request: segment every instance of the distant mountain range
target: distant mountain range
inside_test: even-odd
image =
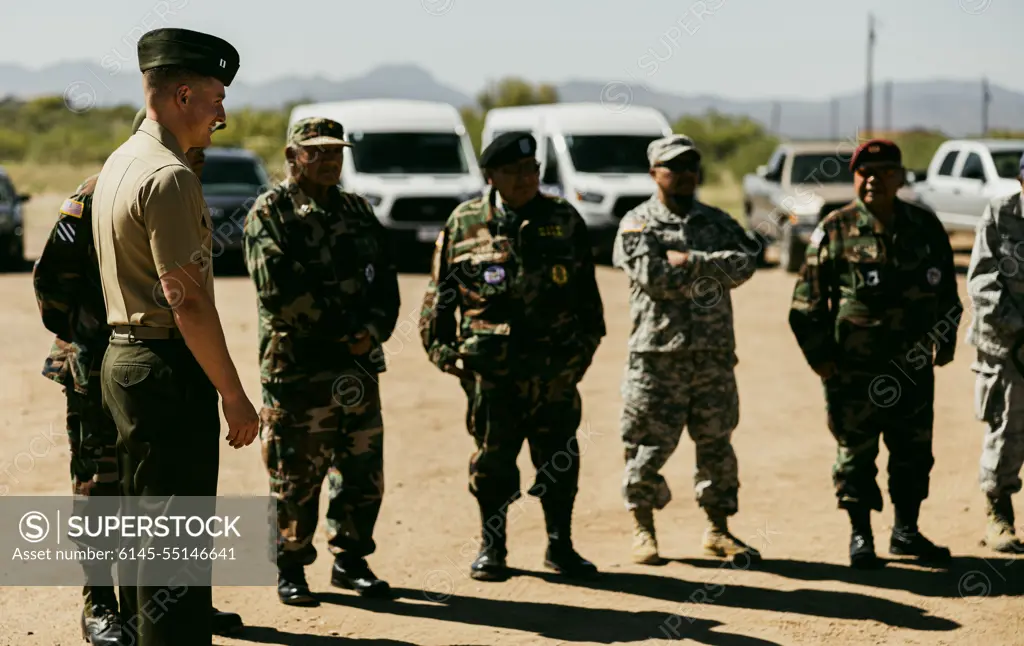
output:
[[[840,137],[850,136],[863,124],[864,91],[835,96],[832,100],[781,100],[761,99],[739,100],[706,95],[685,95],[612,81],[572,80],[557,85],[560,100],[567,102],[605,102],[613,109],[620,109],[628,102],[660,109],[671,121],[685,114],[700,114],[712,109],[727,114],[748,116],[790,138],[831,137],[837,131]],[[318,101],[379,98],[404,98],[446,102],[459,107],[475,104],[475,98],[437,81],[430,72],[416,65],[382,65],[358,77],[337,81],[320,76],[283,78],[256,84],[236,82],[229,89],[228,107],[278,108],[296,100]],[[982,88],[980,83],[951,80],[927,80],[892,84],[891,124],[887,124],[883,84],[876,85],[873,119],[876,130],[890,125],[892,129],[928,128],[940,130],[952,137],[977,136],[982,126]],[[99,65],[78,61],[52,65],[35,71],[18,65],[0,64],[0,96],[29,97],[63,93],[73,107],[80,109],[93,105],[140,104],[141,80],[138,72],[126,65],[115,71]],[[991,84],[990,93],[989,126],[994,129],[1024,130],[1024,94]]]

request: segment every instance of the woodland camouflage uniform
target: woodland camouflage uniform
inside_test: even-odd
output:
[[[382,345],[391,335],[397,320],[399,305],[397,273],[389,252],[385,231],[366,200],[332,186],[325,204],[318,204],[301,190],[294,179],[287,179],[260,196],[246,218],[243,240],[247,266],[258,292],[259,352],[263,401],[261,439],[272,492],[278,499],[279,532],[277,558],[280,570],[301,568],[317,558],[312,542],[318,521],[318,505],[323,479],[328,475],[330,500],[326,514],[329,550],[337,557],[346,554],[359,558],[375,552],[373,531],[383,497],[383,430],[378,375],[386,370]],[[371,350],[354,356],[349,348],[357,333],[366,330],[371,334]]]
[[[73,495],[83,498],[75,501],[76,513],[87,513],[89,496],[119,496],[118,468],[116,450],[117,428],[103,410],[100,382],[100,367],[110,335],[92,232],[92,201],[97,175],[86,179],[61,206],[58,218],[34,267],[33,279],[36,298],[43,323],[55,336],[50,352],[44,363],[42,374],[63,386],[66,399],[66,425],[70,449],[70,471]],[[89,584],[83,588],[86,617],[102,621],[108,611],[116,612],[117,605],[109,566],[83,563]]]
[[[789,322],[800,348],[811,367],[833,361],[838,371],[823,382],[829,429],[839,445],[832,473],[839,507],[848,511],[854,529],[851,541],[851,565],[875,564],[869,517],[871,510],[882,510],[882,495],[876,480],[879,436],[889,448],[888,489],[896,514],[890,552],[947,560],[950,552],[934,545],[918,532],[917,519],[922,501],[928,497],[930,472],[934,463],[932,449],[934,368],[953,361],[958,327],[963,309],[957,291],[953,255],[948,236],[935,214],[924,207],[895,198],[893,227],[888,231],[859,199],[825,217],[813,233],[793,296]]]
[[[469,463],[469,489],[480,505],[485,546],[492,545],[504,559],[506,507],[521,496],[517,457],[526,439],[537,475],[528,492],[542,500],[550,543],[571,550],[570,535],[571,516],[578,485],[580,453],[576,432],[583,414],[577,385],[590,365],[605,330],[602,301],[598,291],[587,229],[581,216],[565,200],[540,194],[514,212],[502,203],[496,190],[489,188],[481,198],[458,205],[437,239],[430,281],[423,302],[420,321],[421,340],[431,362],[445,371],[461,359],[467,374],[461,381],[468,403],[466,424],[476,446]],[[525,154],[534,149],[523,142]]]

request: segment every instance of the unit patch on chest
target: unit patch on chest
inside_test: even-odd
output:
[[[942,276],[941,272],[937,267],[933,267],[928,269],[926,274],[928,282],[931,286],[936,286],[940,283]]]
[[[558,285],[565,285],[568,281],[568,273],[566,267],[560,264],[557,264],[552,267],[551,276],[554,283]]]
[[[499,284],[503,282],[506,274],[504,268],[500,266],[494,265],[485,269],[483,276],[486,283],[493,285]]]

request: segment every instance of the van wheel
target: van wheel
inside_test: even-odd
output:
[[[787,222],[784,226],[779,253],[780,265],[788,273],[798,273],[803,264],[806,249],[798,237],[794,235],[792,227]]]

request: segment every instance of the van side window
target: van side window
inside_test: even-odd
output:
[[[551,185],[560,185],[560,177],[557,157],[554,150],[554,145],[552,140],[549,136],[545,141],[546,145],[546,166],[543,178],[541,179],[541,183]]]
[[[959,151],[953,150],[946,155],[942,162],[937,174],[941,176],[952,176],[952,171]]]

